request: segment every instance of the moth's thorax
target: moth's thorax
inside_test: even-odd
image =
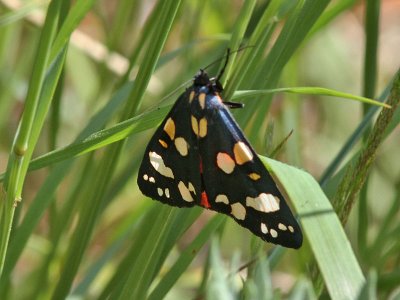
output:
[[[199,87],[195,86],[187,91],[188,95],[187,99],[188,99],[190,107],[190,111],[192,115],[196,117],[200,117],[205,116],[208,112],[208,115],[212,111],[216,111],[220,109],[220,107],[223,103],[221,98],[219,92],[215,91],[208,86],[201,86]]]

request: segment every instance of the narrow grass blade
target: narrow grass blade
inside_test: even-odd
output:
[[[244,90],[235,92],[233,99],[252,97],[268,94],[280,92],[294,93],[299,94],[320,95],[336,97],[347,99],[355,100],[363,103],[368,104],[379,106],[387,108],[391,108],[388,104],[371,99],[365,97],[353,95],[351,94],[333,90],[331,89],[316,87],[293,87],[289,88],[280,88],[264,90]]]

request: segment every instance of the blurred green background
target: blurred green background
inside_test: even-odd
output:
[[[237,299],[326,298],[395,299],[400,296],[400,208],[399,109],[395,110],[400,83],[391,88],[400,64],[400,0],[276,1],[171,1],[82,1],[29,1],[1,0],[0,5],[0,164],[2,191],[0,251],[3,263],[0,285],[0,299]],[[199,208],[183,209],[171,208],[142,196],[136,184],[136,175],[146,144],[168,110],[199,69],[223,57],[228,47],[234,50],[250,45],[232,56],[224,80],[224,99],[231,99],[236,91],[251,90],[260,92],[253,97],[234,99],[247,105],[233,114],[258,153],[304,170],[316,179],[332,204],[345,230],[352,259],[346,262],[347,252],[339,253],[334,260],[333,246],[309,239],[316,234],[328,240],[342,235],[342,228],[331,222],[332,229],[302,223],[306,240],[301,250],[287,250],[263,242],[228,218]],[[290,93],[264,93],[269,89],[287,87],[322,87],[382,101],[392,95],[392,110],[345,99],[320,95],[317,90],[306,94]],[[342,275],[330,273],[325,267],[352,269],[344,287]],[[286,181],[278,176],[284,187],[304,184],[295,175]],[[295,194],[289,201],[303,220]],[[318,187],[304,188],[304,194],[322,192]],[[214,76],[221,66],[218,62],[208,69]],[[32,171],[27,171],[30,160],[41,157],[31,164]],[[376,118],[382,109],[381,122]]]

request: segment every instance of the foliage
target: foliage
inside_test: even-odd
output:
[[[395,69],[378,68],[380,1],[367,0],[364,18],[355,1],[341,0],[331,3],[326,0],[164,1],[27,1],[17,7],[4,0],[0,7],[0,106],[1,149],[0,256],[1,263],[0,299],[63,299],[67,297],[90,299],[135,299],[188,298],[229,299],[316,298],[328,295],[334,299],[378,298],[395,297],[399,292],[400,204],[399,161],[394,158],[399,149],[398,138],[400,77]],[[224,98],[245,102],[245,108],[235,112],[235,117],[260,155],[276,152],[279,161],[263,158],[298,216],[306,238],[304,246],[297,251],[266,244],[223,216],[205,212],[201,208],[181,209],[166,206],[142,196],[136,185],[136,174],[147,141],[176,98],[197,71],[215,61],[207,71],[216,75],[227,49],[242,49],[231,56],[224,78]],[[350,33],[338,29],[356,14],[364,21],[366,43],[357,45],[363,62],[357,65],[345,53]],[[358,83],[357,70],[363,70],[362,82]],[[326,95],[348,99],[344,101],[328,99]]]

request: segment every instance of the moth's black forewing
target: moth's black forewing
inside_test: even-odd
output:
[[[243,221],[234,217],[235,221],[266,241],[287,247],[296,248],[300,247],[302,243],[302,234],[298,224],[272,178],[243,134],[241,130],[224,104],[220,103],[219,99],[214,95],[207,95],[207,108],[205,112],[209,121],[208,126],[210,134],[200,140],[200,152],[203,158],[203,174],[206,192],[212,209],[225,214],[232,216],[232,204],[237,203],[242,203],[246,210],[246,216]],[[214,158],[222,151],[226,152],[230,157],[234,157],[233,149],[235,144],[240,141],[245,143],[253,156],[253,160],[241,165],[236,165],[232,173],[228,174],[219,170]],[[246,198],[249,197],[255,198],[262,193],[271,194],[279,198],[279,210],[272,212],[262,212],[250,207],[246,206]],[[228,195],[230,206],[223,203],[216,203],[215,200],[218,195]],[[264,223],[268,230],[274,229],[277,233],[277,237],[273,238],[269,230],[266,234],[261,231],[261,223]],[[258,180],[253,180],[247,175],[252,173],[261,175]],[[293,232],[289,230],[290,225]]]
[[[182,207],[190,207],[198,203],[198,201],[189,202],[183,200],[178,188],[178,182],[183,181],[187,186],[189,179],[196,191],[201,189],[200,179],[198,150],[193,146],[197,141],[191,131],[190,124],[190,106],[187,100],[188,96],[192,89],[190,88],[181,95],[173,106],[171,110],[156,131],[150,141],[146,148],[142,162],[139,170],[137,182],[139,187],[143,194],[154,199],[173,206]],[[171,118],[175,123],[175,133],[174,140],[178,137],[185,137],[190,148],[187,156],[181,156],[174,146],[174,142],[164,130],[165,123]],[[160,154],[165,163],[173,172],[174,178],[163,176],[157,172],[150,162],[149,155],[150,151]],[[158,140],[162,140],[169,144],[165,149]],[[163,195],[159,196],[159,188],[163,190]],[[166,196],[166,189],[169,189],[169,197]],[[148,180],[154,177],[154,182]],[[195,194],[194,199],[196,200]]]

